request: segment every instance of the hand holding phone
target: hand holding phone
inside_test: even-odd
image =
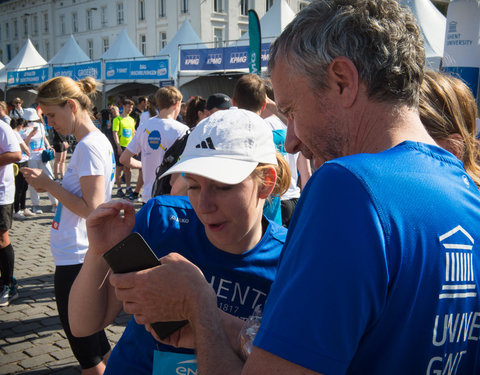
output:
[[[147,243],[139,233],[133,232],[128,236],[103,255],[104,258],[114,273],[123,273],[134,272],[154,267],[160,265],[161,263]],[[157,335],[162,340],[168,337],[174,332],[188,323],[185,319],[184,321],[157,322],[151,324]]]

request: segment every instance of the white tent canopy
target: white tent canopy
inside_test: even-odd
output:
[[[276,0],[273,5],[260,20],[261,31],[262,39],[269,38],[273,39],[279,36],[286,26],[294,19],[295,15],[294,11],[290,7],[285,0]],[[249,33],[247,32],[232,45],[248,45],[249,39]]]
[[[29,38],[26,43],[18,53],[4,68],[0,70],[0,83],[6,83],[7,77],[7,71],[18,69],[31,68],[39,68],[47,65],[47,61],[40,55],[33,45]]]
[[[164,57],[168,55],[170,56],[170,77],[177,77],[178,68],[178,64],[179,44],[181,49],[200,48],[206,48],[205,44],[202,41],[193,28],[188,20],[186,19],[180,28],[173,37],[163,49],[158,53],[157,57]]]
[[[71,35],[67,42],[49,62],[49,64],[70,64],[75,63],[86,62],[90,61],[90,59],[77,43],[73,35]]]
[[[443,54],[446,29],[446,19],[436,7],[432,4],[430,0],[400,0],[400,3],[410,8],[416,19],[421,29],[425,42],[425,50],[427,62],[427,66],[438,71]]]
[[[137,48],[128,35],[125,28],[120,32],[117,38],[114,42],[109,48],[100,58],[104,60],[124,59],[131,58],[140,58],[145,57]]]

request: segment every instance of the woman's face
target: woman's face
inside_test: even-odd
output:
[[[219,249],[231,253],[240,254],[253,248],[260,240],[262,236],[262,218],[264,199],[260,198],[258,182],[251,175],[240,184],[232,185],[223,184],[201,176],[186,173],[187,190],[190,201],[198,217],[205,227],[206,234],[210,242]]]
[[[63,135],[68,135],[73,134],[74,126],[74,115],[71,107],[68,102],[64,106],[56,105],[46,105],[40,104],[40,108],[42,109],[43,113],[47,118],[49,126],[53,127],[57,132]]]

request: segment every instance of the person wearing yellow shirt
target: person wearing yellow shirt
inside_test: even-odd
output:
[[[116,162],[116,169],[115,182],[118,188],[116,196],[119,197],[123,197],[132,193],[133,191],[130,185],[131,181],[131,169],[128,167],[120,163],[119,158],[123,151],[127,146],[129,144],[135,133],[135,120],[130,116],[135,102],[129,99],[125,99],[123,107],[123,113],[113,119],[112,125],[113,137],[116,147],[114,147]],[[121,179],[122,171],[124,176],[126,188],[126,194],[122,189],[122,184]]]

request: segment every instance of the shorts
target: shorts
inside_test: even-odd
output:
[[[55,143],[52,145],[56,153],[60,153],[66,151],[66,150],[65,146],[63,142],[59,143]]]
[[[116,164],[117,167],[123,167],[123,165],[124,164],[120,163],[120,155],[118,155],[117,148],[118,147],[114,147],[114,151]],[[122,150],[122,153],[126,148],[126,147],[120,146]]]
[[[13,203],[9,204],[3,205],[0,205],[0,230],[2,231],[6,231],[10,229],[11,229],[12,225],[13,205]]]

